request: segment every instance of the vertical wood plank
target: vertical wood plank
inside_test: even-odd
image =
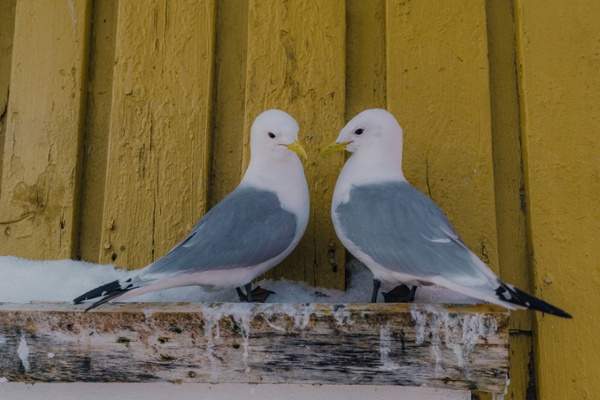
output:
[[[347,12],[346,88],[346,120],[350,120],[357,114],[369,108],[386,108],[386,67],[385,0],[366,1],[360,0],[348,0],[346,4]]]
[[[505,398],[513,400],[530,400],[535,398],[535,380],[533,374],[533,357],[532,334],[526,331],[510,332],[509,345],[510,381]]]
[[[0,198],[2,193],[2,173],[6,125],[11,67],[15,11],[16,0],[0,1]],[[0,236],[2,233],[2,226],[0,226]]]
[[[532,273],[536,295],[571,312],[573,320],[558,319],[538,313],[534,314],[534,355],[538,398],[597,398],[600,391],[600,364],[600,346],[595,345],[600,327],[598,308],[600,280],[600,255],[598,248],[600,227],[599,178],[600,143],[598,139],[600,128],[600,2],[582,0],[568,3],[557,1],[515,1],[515,16],[517,35],[517,63],[519,67],[520,111],[527,204],[527,219]]]
[[[237,186],[245,170],[245,166],[242,161],[244,157],[244,125],[247,43],[248,17],[248,3],[237,0],[222,0],[217,2],[217,17],[216,72],[214,118],[214,130],[212,148],[212,166],[210,180],[210,205],[213,206],[221,200]]]
[[[112,96],[113,70],[115,62],[115,49],[117,18],[117,0],[105,0],[93,2],[89,76],[89,91],[87,104],[86,129],[84,138],[81,217],[81,226],[78,258],[91,262],[98,262],[101,246],[101,235],[102,231],[106,173],[107,168],[108,134],[110,127]]]
[[[143,2],[119,2],[114,74],[102,239],[99,260],[134,269],[142,267],[163,255],[189,232],[206,210],[210,151],[210,120],[212,101],[215,23],[215,1],[195,1],[172,2],[147,1]]]
[[[289,113],[298,121],[300,128],[300,140],[307,149],[309,158],[304,164],[311,195],[311,218],[305,235],[297,249],[267,276],[284,277],[322,287],[344,288],[344,251],[335,234],[330,217],[330,205],[333,188],[343,161],[343,156],[317,159],[318,149],[335,138],[344,123],[345,97],[345,2],[324,0],[275,2],[264,0],[250,1],[248,29],[248,58],[247,62],[245,142],[247,145],[249,128],[254,118],[262,111],[269,108],[279,108]]]
[[[530,276],[527,265],[527,245],[522,157],[520,135],[518,93],[515,83],[516,79],[514,21],[511,4],[503,1],[486,0],[490,73],[490,87],[492,114],[492,130],[497,229],[498,233],[498,249],[500,269],[500,276],[506,281],[526,291],[530,291]],[[530,313],[526,311],[512,312],[511,329],[531,331]]]
[[[490,73],[490,93],[491,97],[495,193],[500,277],[522,289],[531,292],[531,280],[527,263],[527,242],[525,212],[525,200],[520,132],[519,108],[516,81],[514,16],[511,3],[506,1],[486,0],[486,7]],[[506,398],[526,400],[530,379],[528,364],[530,362],[532,349],[531,332],[531,311],[516,311],[511,313],[510,355],[511,365],[511,379]]]
[[[466,0],[450,2],[423,2],[390,0],[387,4],[387,107],[398,119],[404,131],[404,145],[403,166],[407,179],[436,202],[447,215],[468,246],[497,272],[498,266],[492,150],[485,2],[481,0]]]
[[[0,254],[10,254],[24,257],[51,259],[72,257],[76,252],[80,179],[82,125],[85,101],[90,1],[79,0],[70,2],[39,2],[18,1],[16,7],[9,103],[7,112],[2,175],[2,197],[0,201]]]

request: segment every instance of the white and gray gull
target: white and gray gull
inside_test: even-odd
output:
[[[344,149],[352,153],[341,171],[334,190],[331,213],[335,231],[346,249],[371,270],[374,276],[372,302],[376,302],[381,280],[397,284],[415,285],[410,291],[406,288],[403,296],[398,296],[404,301],[412,301],[417,285],[439,285],[465,295],[500,305],[510,309],[533,309],[570,319],[569,314],[502,281],[466,245],[456,232],[447,217],[431,199],[412,186],[405,178],[402,169],[402,155],[403,131],[393,115],[382,109],[371,109],[358,114],[343,128],[336,141],[322,150],[321,156]]]
[[[252,125],[250,139],[251,160],[245,174],[237,188],[216,205],[197,223],[188,236],[162,257],[144,268],[116,281],[105,284],[74,299],[75,303],[100,297],[101,299],[90,306],[86,311],[114,299],[124,300],[146,293],[175,287],[196,285],[211,289],[236,288],[241,298],[252,301],[251,281],[279,263],[295,248],[306,230],[309,214],[309,192],[300,155],[306,158],[306,152],[298,141],[298,124],[290,115],[282,111],[273,109],[264,112],[257,117]],[[243,285],[246,289],[246,297],[240,289]]]

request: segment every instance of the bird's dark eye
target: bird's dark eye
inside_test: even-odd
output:
[[[273,133],[271,132],[268,132],[268,136],[273,139],[274,138],[277,136]]]
[[[363,133],[364,129],[360,128],[358,129],[356,129],[354,133],[357,135],[361,135]]]

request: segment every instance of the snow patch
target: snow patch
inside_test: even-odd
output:
[[[131,272],[119,269],[112,265],[103,265],[71,260],[47,261],[35,261],[9,256],[0,256],[0,273],[3,279],[0,280],[0,302],[27,303],[34,301],[70,301],[83,293],[101,285],[127,276]],[[347,265],[348,278],[346,291],[341,291],[314,287],[302,282],[262,280],[256,284],[276,292],[267,299],[266,303],[354,303],[369,302],[372,288],[372,273],[357,260],[351,260]],[[196,286],[175,288],[142,295],[126,301],[127,302],[240,302],[234,290],[209,291]],[[434,286],[418,288],[414,302],[419,303],[473,303],[478,301],[446,289]],[[381,291],[389,291],[394,287],[383,282]],[[297,322],[305,326],[306,316]],[[344,319],[344,313],[340,310],[338,317]],[[149,318],[151,311],[145,316]]]

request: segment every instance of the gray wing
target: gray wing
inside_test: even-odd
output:
[[[445,215],[434,202],[407,182],[392,182],[383,184],[363,185],[351,188],[349,202],[340,204],[335,211],[338,215],[338,221],[347,237],[364,252],[385,268],[419,277],[430,277],[442,275],[449,277],[462,275],[481,276],[482,272],[474,262],[470,251],[458,235]]]
[[[229,269],[256,265],[274,258],[286,250],[294,239],[297,228],[297,219],[294,214],[281,208],[277,195],[273,192],[249,188],[238,188],[209,211],[196,225],[187,237],[163,257],[147,267],[140,273],[139,278],[143,279],[152,277],[156,274],[169,273],[198,272],[217,269]]]

